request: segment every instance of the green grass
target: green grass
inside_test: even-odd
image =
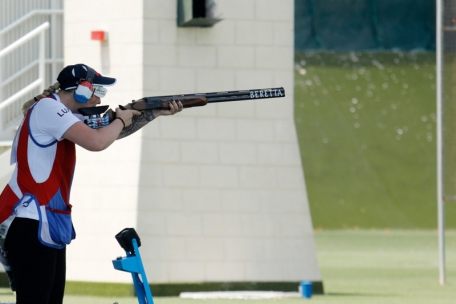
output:
[[[365,230],[363,231],[321,231],[316,233],[317,251],[324,283],[330,298],[321,303],[450,303],[456,299],[456,268],[456,231],[451,231],[446,234],[447,256],[447,286],[440,286],[438,282],[438,268],[437,233],[433,231],[395,230]]]
[[[295,118],[313,223],[315,228],[406,228],[433,229],[437,226],[436,199],[436,122],[435,53],[302,53],[296,54],[295,85]],[[456,228],[456,203],[447,207],[447,227]]]
[[[447,258],[447,286],[439,285],[437,239],[436,231],[412,230],[324,230],[315,232],[318,259],[326,295],[312,297],[312,303],[335,303],[339,304],[384,303],[410,304],[425,303],[435,304],[454,303],[456,296],[456,231],[448,231],[446,235]],[[97,304],[118,302],[122,304],[138,303],[135,297],[106,297],[66,295],[64,303],[69,304]],[[186,300],[175,297],[153,297],[156,304],[188,304],[200,302],[195,300]],[[240,304],[261,303],[257,300],[203,300],[207,304]],[[299,299],[265,300],[260,302],[268,303],[297,304],[307,300]],[[14,300],[13,295],[6,289],[0,289],[0,302]]]

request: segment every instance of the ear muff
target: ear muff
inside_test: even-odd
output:
[[[74,92],[74,97],[77,102],[84,103],[91,99],[93,95],[93,87],[91,83],[87,81],[81,81],[78,86]]]
[[[85,103],[92,98],[94,90],[92,85],[94,76],[95,76],[95,72],[96,71],[91,68],[86,66],[87,68],[87,73],[85,78],[80,80],[80,81],[77,87],[74,92],[74,97],[76,101],[81,103]]]

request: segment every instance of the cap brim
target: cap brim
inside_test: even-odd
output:
[[[107,86],[111,86],[115,84],[117,79],[103,76],[95,76],[93,81],[92,84],[94,85]]]

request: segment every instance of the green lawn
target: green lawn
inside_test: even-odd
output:
[[[317,247],[317,253],[326,295],[313,296],[312,302],[318,303],[358,304],[365,303],[374,304],[386,303],[409,304],[426,303],[433,304],[454,303],[456,296],[456,231],[450,231],[446,234],[447,256],[447,286],[441,286],[438,282],[438,262],[437,235],[436,231],[412,230],[324,230],[315,232]],[[66,295],[65,304],[95,304],[110,303],[129,304],[137,303],[136,298],[101,297]],[[176,298],[157,297],[153,300],[158,304],[188,304],[202,302],[195,300],[187,300]],[[203,300],[207,304],[237,304],[259,303],[259,300]],[[301,303],[307,300],[298,299],[264,300],[260,302],[278,302],[285,304]],[[0,301],[6,301],[15,299],[7,289],[0,289]]]
[[[404,228],[433,229],[437,226],[436,201],[436,104],[435,53],[302,53],[295,56],[295,118],[314,228]],[[456,203],[447,205],[447,227],[456,228]]]
[[[322,303],[450,303],[456,299],[456,250],[456,231],[451,231],[446,233],[447,259],[447,286],[439,286],[437,233],[433,231],[395,230],[364,230],[362,231],[321,231],[316,233],[318,256],[325,286],[330,298],[335,298]]]

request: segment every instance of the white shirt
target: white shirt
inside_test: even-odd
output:
[[[34,105],[29,121],[30,135],[28,139],[28,162],[31,173],[35,181],[39,183],[47,180],[51,172],[55,158],[57,146],[55,143],[63,139],[63,135],[74,123],[85,120],[84,115],[72,113],[60,100],[57,94],[52,94],[56,99],[50,97],[42,99]],[[27,203],[23,204],[23,208],[17,208],[17,216],[24,218],[39,219],[38,211],[33,200],[33,204]],[[17,143],[22,124],[17,132],[13,145],[11,156],[11,164],[16,163]],[[12,182],[16,180],[17,172],[17,166],[10,181],[13,191],[17,189]],[[24,197],[20,200],[24,202],[29,201],[29,197]],[[20,197],[19,193],[15,193]]]

